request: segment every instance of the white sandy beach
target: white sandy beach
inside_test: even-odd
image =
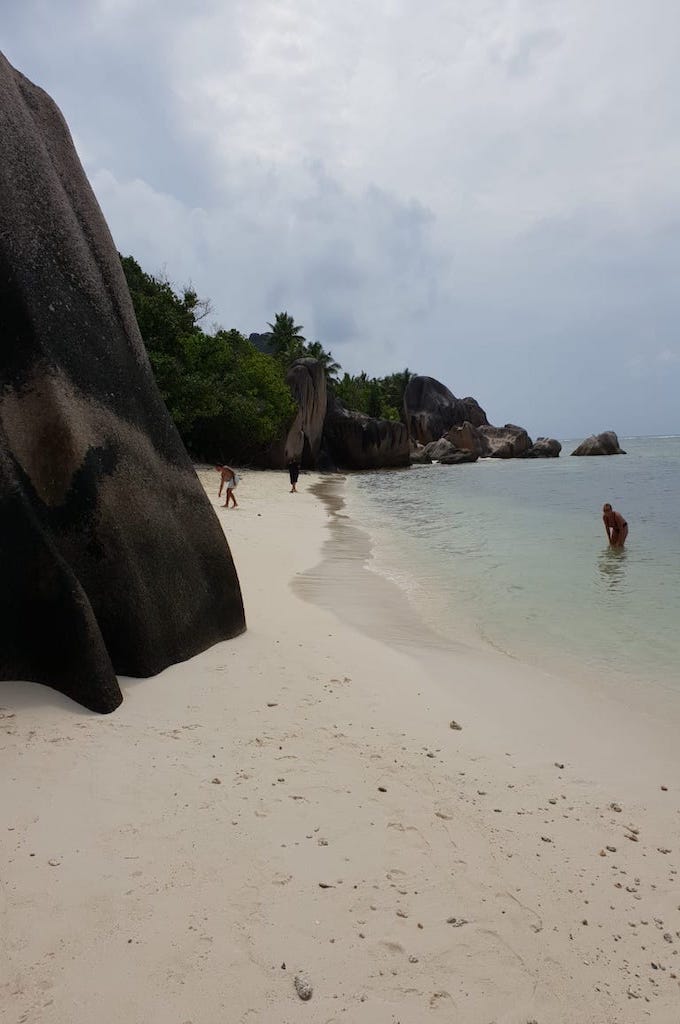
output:
[[[218,510],[234,554],[246,605],[248,632],[150,680],[123,680],[124,705],[111,716],[98,717],[36,683],[0,683],[1,895],[0,1008],[7,1024],[214,1024],[218,1022],[404,1024],[433,1020],[480,1024],[625,1024],[639,1020],[676,1024],[680,1019],[680,785],[680,700],[670,693],[628,701],[544,674],[490,651],[438,647],[396,588],[367,571],[351,540],[350,520],[336,520],[309,487],[320,478],[303,474],[298,495],[289,495],[286,474],[246,472],[238,489],[239,510]],[[299,973],[314,987],[311,1001],[302,1002],[293,985]],[[200,474],[217,509],[217,473]],[[387,644],[391,622],[400,645]],[[343,492],[341,480],[322,486]]]

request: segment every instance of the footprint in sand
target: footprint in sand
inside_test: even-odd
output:
[[[392,821],[387,824],[387,828],[398,833],[408,834],[408,837],[411,841],[411,845],[421,851],[430,849],[430,845],[417,827],[405,825],[401,822],[397,821]]]

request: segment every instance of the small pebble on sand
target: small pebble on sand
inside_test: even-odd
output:
[[[300,999],[304,1001],[311,999],[313,992],[313,987],[307,978],[303,975],[296,975],[294,979],[294,986]]]

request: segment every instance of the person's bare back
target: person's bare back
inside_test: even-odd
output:
[[[215,466],[216,471],[220,473],[221,479],[218,494],[218,498],[222,495],[222,491],[226,486],[226,500],[223,507],[229,508],[231,499],[234,508],[239,507],[235,497],[234,490],[238,482],[235,470],[229,466],[224,465]]]

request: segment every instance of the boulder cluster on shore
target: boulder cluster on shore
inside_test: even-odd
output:
[[[270,451],[270,466],[280,468],[293,458],[306,468],[356,470],[402,467],[412,464],[437,463],[447,465],[474,462],[480,458],[513,459],[557,458],[563,446],[555,438],[539,437],[534,441],[523,427],[511,423],[498,427],[489,423],[485,411],[473,397],[457,398],[444,384],[429,376],[414,375],[406,386],[401,421],[374,418],[364,413],[348,409],[328,390],[323,365],[315,359],[305,358],[292,363],[286,378],[298,406],[298,414],[286,437]],[[586,438],[571,454],[576,455],[624,454],[613,430]]]

